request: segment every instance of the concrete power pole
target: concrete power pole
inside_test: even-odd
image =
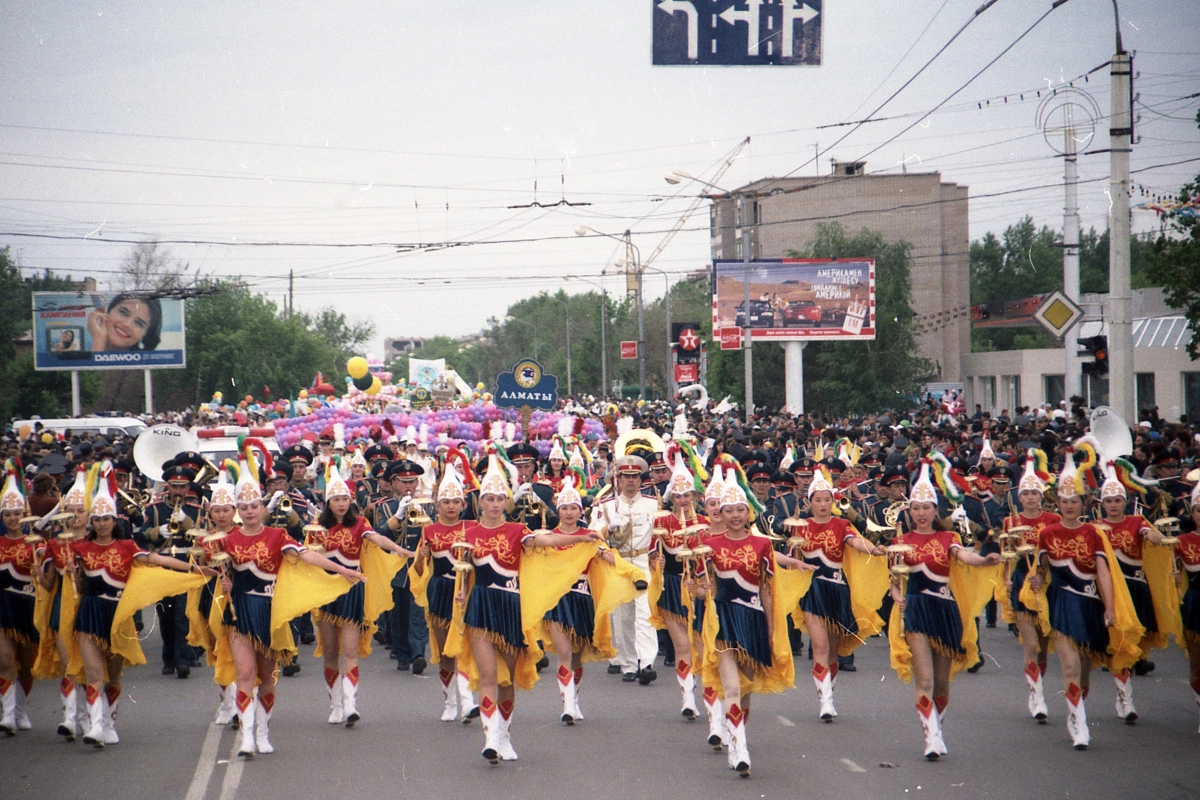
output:
[[[1131,110],[1132,82],[1132,56],[1123,50],[1119,29],[1120,19],[1117,15],[1116,53],[1111,62],[1110,180],[1108,342],[1110,361],[1109,386],[1109,405],[1129,424],[1136,422],[1132,336],[1132,314],[1130,246],[1129,168],[1133,129]]]

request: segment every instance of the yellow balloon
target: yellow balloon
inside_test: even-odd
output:
[[[367,389],[365,393],[370,396],[378,395],[382,387],[382,383],[377,376],[373,378],[371,386]]]
[[[299,399],[308,399],[308,394],[307,389],[301,389],[299,393]]]
[[[347,363],[347,371],[350,376],[355,379],[361,379],[368,373],[369,367],[368,363],[365,358],[357,356],[351,358]]]
[[[478,382],[475,388],[481,391],[485,389],[485,384],[482,382]]]

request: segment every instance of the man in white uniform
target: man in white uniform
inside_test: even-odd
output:
[[[636,456],[623,456],[614,461],[616,477],[616,494],[593,507],[591,528],[607,537],[610,546],[626,559],[650,575],[648,555],[651,549],[653,522],[658,506],[656,500],[641,495],[642,475],[649,470],[645,460]],[[650,608],[646,594],[642,593],[633,601],[619,606],[612,614],[613,635],[618,654],[613,663],[620,667],[625,682],[637,681],[646,686],[657,677],[653,667],[658,648],[657,634],[650,621]]]

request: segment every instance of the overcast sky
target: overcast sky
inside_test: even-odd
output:
[[[377,354],[385,336],[463,335],[480,329],[512,302],[541,290],[586,291],[623,254],[615,241],[573,235],[581,224],[618,235],[628,227],[647,257],[703,186],[665,184],[664,173],[677,168],[709,179],[743,136],[752,140],[719,183],[728,189],[768,175],[828,173],[830,160],[866,157],[868,172],[940,170],[945,180],[970,186],[971,236],[999,231],[1025,214],[1061,228],[1061,165],[1035,125],[1038,89],[1062,85],[1108,60],[1114,49],[1110,0],[1070,0],[939,111],[922,119],[1050,8],[1049,0],[999,0],[877,116],[898,118],[864,125],[813,164],[814,145],[826,148],[850,128],[818,128],[863,117],[914,74],[969,19],[981,0],[825,0],[822,18],[824,63],[818,67],[651,67],[652,1],[484,3],[443,1],[379,3],[6,3],[0,68],[0,239],[26,268],[109,278],[131,246],[111,241],[157,238],[200,273],[241,277],[281,301],[294,270],[297,308],[332,306],[377,323]],[[1140,142],[1131,157],[1137,185],[1169,195],[1200,172],[1200,162],[1158,166],[1200,156],[1200,134],[1194,122],[1200,88],[1200,4],[1192,0],[1121,0],[1122,36],[1136,58]],[[651,265],[678,276],[706,265],[709,253],[706,203]],[[1106,226],[1108,155],[1080,158],[1083,228]],[[1109,114],[1108,68],[1077,82]],[[476,242],[441,250],[399,253],[393,244]],[[1154,229],[1154,213],[1134,211],[1134,230]],[[509,208],[563,199],[586,206]],[[661,294],[662,278],[647,276],[647,293]],[[1095,148],[1108,147],[1105,118]],[[917,120],[919,125],[871,153]]]

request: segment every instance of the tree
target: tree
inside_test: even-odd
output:
[[[118,269],[120,276],[117,281],[120,289],[127,291],[167,292],[182,289],[187,283],[187,264],[175,258],[155,241],[146,241],[136,245],[120,264]]]
[[[791,257],[820,258],[874,258],[876,278],[876,340],[860,342],[818,342],[809,344],[806,354],[806,409],[825,414],[840,415],[855,412],[869,412],[905,404],[919,393],[920,384],[934,371],[930,362],[920,356],[916,338],[917,328],[911,306],[910,244],[905,241],[887,243],[881,234],[865,228],[851,237],[839,224],[818,225],[817,237],[804,250],[788,252]],[[782,355],[778,348],[766,348],[772,356],[782,361]]]
[[[1195,179],[1182,188],[1177,199],[1184,206],[1163,215],[1169,226],[1170,235],[1163,234],[1154,242],[1148,262],[1147,272],[1150,278],[1160,282],[1164,289],[1166,304],[1181,311],[1188,321],[1193,335],[1186,349],[1193,361],[1200,357],[1200,218],[1195,204],[1200,203],[1200,174]],[[1196,118],[1200,124],[1200,111]]]
[[[332,306],[323,309],[314,316],[302,314],[298,315],[303,323],[316,334],[324,339],[334,350],[339,367],[343,366],[348,359],[356,355],[361,355],[362,345],[366,344],[375,334],[375,324],[367,320],[349,321],[345,314],[339,312]]]

